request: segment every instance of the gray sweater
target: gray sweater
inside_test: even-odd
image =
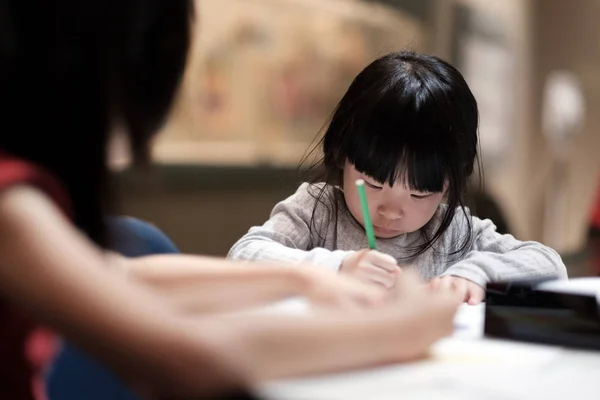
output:
[[[422,232],[413,232],[389,239],[377,239],[377,250],[395,257],[401,267],[415,268],[426,281],[438,276],[450,275],[465,278],[482,286],[487,282],[494,281],[549,277],[567,278],[566,268],[560,257],[554,250],[539,243],[519,241],[512,236],[499,234],[491,221],[469,216],[472,226],[472,239],[465,251],[457,255],[449,254],[458,249],[464,240],[468,227],[467,220],[462,210],[457,210],[449,228],[436,242],[434,246],[419,256],[410,258],[411,250],[424,241]],[[228,257],[236,259],[293,263],[312,263],[337,271],[345,257],[351,252],[368,247],[364,229],[347,211],[340,188],[329,186],[325,188],[323,201],[318,203],[314,215],[315,224],[311,227],[311,219],[316,201],[314,195],[324,184],[309,185],[305,183],[301,185],[295,193],[275,206],[268,221],[262,226],[253,227],[230,250]],[[435,231],[447,206],[441,205],[432,219],[424,228],[430,233]],[[332,207],[334,203],[339,207]]]

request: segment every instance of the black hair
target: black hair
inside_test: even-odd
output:
[[[190,29],[193,17],[193,0],[114,0],[92,1],[68,0],[0,0],[0,124],[0,150],[40,166],[60,180],[70,196],[75,224],[99,245],[106,246],[108,242],[104,218],[109,210],[110,192],[107,148],[115,127],[122,127],[128,137],[134,161],[138,163],[148,160],[147,144],[167,115],[183,72],[191,35]]]
[[[374,61],[358,74],[335,109],[323,136],[316,147],[305,158],[303,165],[318,151],[322,150],[322,158],[308,167],[315,174],[311,183],[324,182],[328,184],[322,187],[313,185],[309,191],[317,200],[310,225],[311,230],[316,229],[315,211],[318,204],[327,206],[332,215],[337,215],[340,203],[345,208],[345,202],[327,195],[326,186],[331,185],[342,186],[344,162],[349,161],[359,171],[381,183],[395,184],[400,178],[412,190],[427,192],[442,192],[447,181],[446,201],[448,205],[434,233],[422,228],[423,244],[413,248],[410,257],[415,257],[430,249],[449,227],[459,208],[464,215],[469,229],[461,243],[449,254],[460,254],[472,240],[472,226],[465,207],[465,194],[476,163],[481,168],[478,157],[478,109],[476,101],[464,78],[456,68],[437,57],[405,51],[388,54]],[[316,232],[322,239],[322,233]]]

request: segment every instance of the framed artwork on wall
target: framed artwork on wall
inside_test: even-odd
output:
[[[285,166],[296,165],[327,121],[329,116],[356,74],[370,62],[386,52],[408,48],[420,51],[424,40],[424,31],[419,21],[393,7],[378,3],[355,0],[197,0],[197,23],[186,73],[171,116],[154,145],[154,154],[156,162],[170,164],[245,165],[265,164]]]

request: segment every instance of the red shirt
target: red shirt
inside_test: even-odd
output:
[[[591,215],[591,219],[590,224],[592,228],[600,229],[600,187],[596,194],[595,201],[594,201]]]
[[[41,374],[45,367],[53,358],[56,346],[56,338],[49,330],[39,327],[24,314],[5,300],[0,292],[0,399],[13,400],[38,400],[45,399],[44,387]],[[26,161],[20,160],[0,151],[0,192],[16,184],[26,184],[35,186],[46,193],[66,214],[70,215],[70,207],[67,193],[56,179],[47,172]]]

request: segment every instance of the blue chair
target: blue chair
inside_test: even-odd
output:
[[[108,368],[88,357],[79,349],[68,343],[63,343],[58,355],[47,374],[46,385],[49,400],[141,400],[138,396],[131,392]],[[136,257],[153,254],[179,253],[178,249],[168,237],[158,229],[152,225],[134,218],[125,217],[109,218],[109,230],[114,240],[113,250],[129,257]]]

